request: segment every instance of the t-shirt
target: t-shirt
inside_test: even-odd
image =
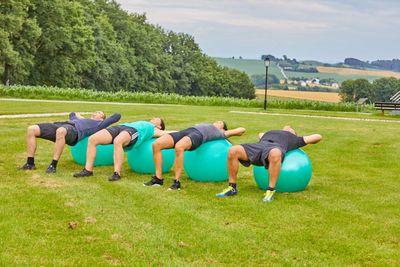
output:
[[[132,147],[141,145],[144,141],[150,140],[154,135],[154,131],[155,125],[149,122],[145,121],[137,121],[135,122],[125,123],[121,124],[121,125],[129,127],[134,128],[137,130],[138,134],[138,138],[136,142],[133,146],[126,147],[123,149],[128,150],[132,149]]]
[[[85,118],[79,118],[77,117],[75,112],[71,112],[69,115],[70,123],[71,123],[76,126],[75,127],[78,133],[78,141],[99,131],[106,128],[110,125],[116,122],[121,118],[120,114],[116,113],[109,117],[104,120],[97,120]]]
[[[203,143],[209,141],[213,140],[226,139],[226,136],[225,136],[223,131],[215,127],[214,125],[210,124],[202,123],[204,124],[198,124],[192,127],[197,130],[202,134],[203,138]]]
[[[281,148],[283,153],[285,153],[288,151],[296,149],[306,145],[306,144],[303,137],[300,137],[288,131],[280,130],[273,130],[265,133],[260,140],[261,143],[273,143]]]

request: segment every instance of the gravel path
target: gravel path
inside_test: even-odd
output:
[[[252,112],[236,111],[235,111],[230,111],[231,113],[246,114],[260,115],[273,116],[280,116],[293,117],[310,118],[329,119],[336,120],[357,121],[375,122],[394,123],[400,123],[400,120],[386,120],[382,119],[382,120],[378,119],[360,118],[337,117],[329,116],[306,115],[291,114],[273,113]]]

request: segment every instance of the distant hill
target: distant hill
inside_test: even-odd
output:
[[[340,83],[346,80],[353,79],[364,78],[370,81],[383,77],[391,77],[389,76],[397,77],[397,73],[374,70],[363,70],[347,67],[342,64],[336,64],[334,65],[312,60],[300,61],[296,61],[298,66],[303,67],[312,67],[317,69],[317,73],[301,72],[302,71],[281,70],[278,66],[282,67],[283,63],[289,63],[288,66],[293,64],[293,59],[289,61],[273,58],[277,61],[272,61],[269,68],[269,74],[273,74],[279,79],[285,79],[284,74],[289,79],[298,79],[302,78],[311,79],[315,78],[322,79],[329,79],[334,80]],[[214,59],[222,66],[233,68],[243,71],[250,76],[257,75],[265,75],[265,69],[263,60],[251,59],[243,59],[221,58],[215,57]],[[322,72],[320,67],[324,67]]]

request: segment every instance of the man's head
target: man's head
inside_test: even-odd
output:
[[[149,121],[157,127],[157,128],[161,130],[165,130],[165,125],[164,121],[160,118],[156,117],[153,118]]]
[[[221,130],[226,130],[224,131],[228,130],[227,124],[223,121],[217,121],[212,124],[217,128]]]
[[[106,117],[105,113],[102,111],[95,111],[94,113],[93,111],[91,118],[95,120],[104,120]]]

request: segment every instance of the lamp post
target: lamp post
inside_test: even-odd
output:
[[[264,60],[264,64],[266,69],[265,86],[265,90],[264,105],[264,110],[266,110],[267,106],[267,95],[268,79],[268,69],[270,64],[270,60],[267,56]]]

